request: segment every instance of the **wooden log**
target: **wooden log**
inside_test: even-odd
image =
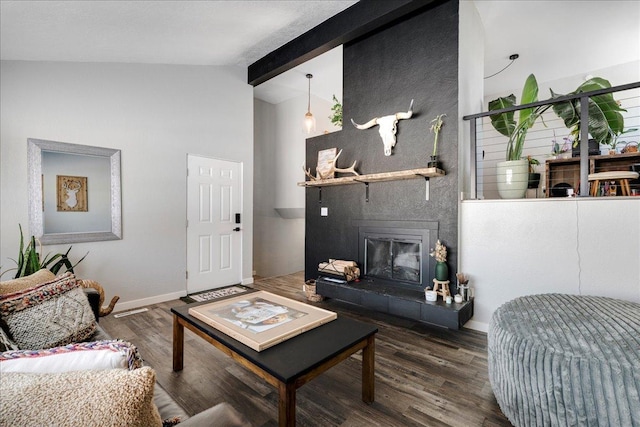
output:
[[[329,263],[331,263],[339,267],[356,267],[357,265],[358,264],[354,261],[343,260],[329,259]]]

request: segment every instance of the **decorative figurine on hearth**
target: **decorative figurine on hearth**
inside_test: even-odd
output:
[[[447,250],[446,246],[442,244],[440,240],[438,239],[436,244],[436,248],[431,250],[430,256],[434,257],[436,261],[435,274],[435,279],[439,281],[447,281],[449,276],[448,271],[448,267],[446,263]]]
[[[440,168],[440,164],[437,159],[437,146],[439,133],[443,125],[443,120],[441,119],[447,115],[445,114],[440,114],[431,121],[432,125],[431,125],[430,129],[435,135],[433,152],[431,156],[431,160],[428,163],[428,167]]]

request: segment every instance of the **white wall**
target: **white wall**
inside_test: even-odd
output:
[[[474,2],[461,1],[459,5],[459,55],[458,78],[458,101],[459,175],[459,191],[463,193],[465,199],[470,197],[470,180],[464,179],[470,175],[471,168],[470,127],[469,122],[462,119],[464,116],[482,111],[484,87],[484,29]]]
[[[74,244],[70,255],[79,257],[88,251],[90,255],[75,269],[78,276],[96,280],[104,286],[107,299],[116,294],[121,297],[117,310],[176,298],[186,293],[186,153],[242,162],[244,174],[243,199],[243,282],[252,281],[253,167],[253,91],[246,81],[246,69],[225,67],[2,61],[0,72],[0,159],[1,163],[0,238],[0,261],[3,270],[14,265],[8,258],[18,256],[18,223],[28,234],[27,165],[27,137],[111,148],[122,150],[122,208],[123,240]],[[45,252],[65,251],[69,245],[45,247]]]
[[[255,187],[254,210],[254,270],[258,276],[269,277],[288,274],[304,270],[304,223],[305,189],[297,186],[297,182],[304,181],[305,177],[302,168],[305,157],[305,141],[308,136],[303,131],[303,120],[307,107],[307,96],[296,98],[274,105],[256,99],[254,103],[255,111]],[[331,104],[323,99],[312,96],[311,109],[317,123],[317,130],[311,137],[319,135],[334,128],[329,119]],[[294,216],[294,218],[283,218],[275,209],[287,209],[286,214]],[[315,164],[306,166],[315,172]]]
[[[462,203],[460,211],[461,219],[460,271],[468,274],[475,293],[474,315],[467,327],[486,331],[493,312],[502,304],[519,296],[542,293],[561,293],[606,296],[640,303],[640,202],[632,198],[621,198],[613,200],[606,198],[575,198],[571,199],[541,199],[466,201]]]
[[[566,94],[574,91],[578,86],[586,81],[587,76],[592,77],[600,77],[609,81],[612,86],[616,86],[636,82],[640,79],[640,61],[635,61],[627,63],[591,70],[578,73],[558,79],[550,81],[538,81],[539,89],[538,97],[540,101],[551,98],[550,89],[559,94]],[[507,96],[513,92],[519,102],[525,80],[523,79],[520,86],[513,88],[506,88],[498,93],[486,94],[485,99],[485,111],[489,101],[501,96]],[[530,71],[535,75],[545,69],[545,63],[540,61],[539,65],[540,69]]]

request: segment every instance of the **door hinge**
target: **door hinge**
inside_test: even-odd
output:
[[[186,271],[185,274],[186,279],[188,280],[188,271]]]

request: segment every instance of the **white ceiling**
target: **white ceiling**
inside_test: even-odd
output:
[[[353,0],[330,1],[326,0],[283,1],[258,0],[176,1],[76,0],[68,1],[24,1],[2,0],[0,12],[0,53],[2,59],[19,60],[105,62],[246,66],[357,2]]]
[[[516,53],[521,56],[506,70],[497,76],[485,80],[485,94],[494,94],[506,89],[521,88],[527,76],[533,72],[539,81],[548,81],[608,67],[640,60],[640,0],[535,0],[529,1],[475,0],[476,5],[485,29],[485,76],[489,76],[509,64],[509,55]]]
[[[288,71],[277,76],[254,88],[254,97],[275,104],[301,96],[307,96],[308,87],[307,74],[312,74],[311,85],[311,93],[318,97],[331,102],[334,94],[342,100],[342,69],[343,65],[341,45]]]
[[[0,60],[15,60],[148,63],[207,65],[233,65],[245,67],[351,5],[357,1],[301,0],[273,1],[269,0],[167,1],[17,1],[1,0],[0,5]],[[475,0],[476,5],[485,28],[485,75],[490,75],[506,66],[512,53],[521,55],[514,64],[498,76],[485,80],[485,94],[498,93],[500,89],[521,87],[527,75],[533,71],[541,82],[608,66],[640,60],[640,1],[553,0],[515,1],[493,0]],[[306,73],[314,74],[311,86],[314,94],[329,101],[336,91],[335,82],[341,82],[341,49],[335,50],[256,87],[255,96],[275,104],[307,92]]]

